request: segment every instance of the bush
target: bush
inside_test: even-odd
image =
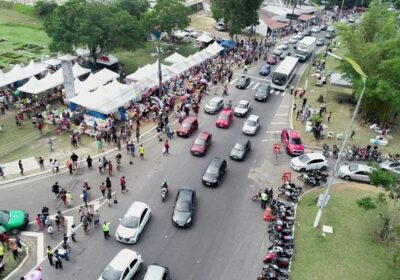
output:
[[[37,15],[41,18],[44,18],[51,14],[58,6],[56,2],[52,1],[43,0],[39,0],[35,5],[34,7],[36,15]]]
[[[377,208],[377,206],[374,200],[370,197],[367,197],[359,199],[356,202],[358,206],[366,210],[371,210]]]

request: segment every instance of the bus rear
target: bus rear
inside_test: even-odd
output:
[[[277,90],[284,91],[292,80],[294,76],[295,69],[297,65],[298,61],[298,58],[290,56],[287,56],[278,66],[272,75],[272,81],[271,86],[272,88]]]

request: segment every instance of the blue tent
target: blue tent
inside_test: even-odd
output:
[[[236,43],[234,41],[228,40],[223,40],[220,42],[218,43],[223,47],[227,49],[232,49],[236,47]]]

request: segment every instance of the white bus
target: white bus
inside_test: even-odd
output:
[[[298,58],[290,56],[287,56],[278,66],[275,70],[272,75],[272,80],[271,87],[278,90],[283,91],[285,90],[294,77],[294,73],[296,66],[298,62]]]

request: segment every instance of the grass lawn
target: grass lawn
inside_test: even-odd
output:
[[[314,229],[312,226],[317,210],[315,199],[322,190],[316,190],[303,197],[297,208],[297,224],[295,234],[295,254],[292,265],[291,280],[335,280],[339,279],[348,280],[355,280],[400,279],[399,272],[392,264],[391,254],[387,253],[389,249],[377,241],[374,234],[378,229],[379,217],[357,206],[356,200],[363,197],[374,195],[378,192],[376,188],[371,186],[355,184],[341,184],[334,186],[328,206],[325,210],[320,225],[328,225],[333,227],[334,234],[328,234],[325,238],[321,234],[321,229]]]
[[[7,275],[16,268],[25,257],[26,255],[25,247],[23,247],[22,246],[23,250],[20,254],[19,252],[19,259],[18,257],[17,261],[14,261],[12,252],[10,251],[5,251],[4,260],[5,266],[5,270],[3,274],[3,276],[5,276]],[[3,277],[0,277],[0,279],[3,279]]]
[[[327,122],[327,114],[323,113],[323,122],[328,126],[326,134],[330,131],[334,132],[335,137],[338,133],[345,133],[355,108],[349,102],[352,96],[352,89],[327,85],[320,86],[316,86],[317,77],[311,77],[315,73],[315,69],[311,69],[308,86],[307,95],[307,104],[311,104],[311,108],[319,109],[321,103],[317,101],[321,94],[325,99],[327,95],[327,112],[333,112],[330,123]],[[301,132],[304,144],[315,147],[321,147],[325,141],[332,149],[334,143],[340,148],[341,141],[337,141],[336,138],[332,140],[326,140],[318,141],[314,138],[312,133],[305,133],[305,124],[296,120],[296,114],[294,111],[293,118],[293,125],[295,129]],[[349,145],[365,146],[369,144],[371,139],[375,138],[378,135],[370,129],[368,124],[362,128],[358,119],[353,126],[355,133],[353,140],[349,140]],[[391,127],[392,131],[388,134],[389,146],[379,148],[385,155],[389,152],[396,153],[400,150],[400,141],[396,141],[400,135],[400,128],[399,125]],[[332,71],[337,72],[338,60],[330,56],[326,57],[326,68],[324,74],[326,75]],[[298,88],[304,88],[305,82],[307,78],[308,68],[303,73]],[[338,49],[334,50],[335,54],[342,56],[346,51],[339,45]],[[297,108],[301,108],[302,100],[298,96],[295,100]]]

